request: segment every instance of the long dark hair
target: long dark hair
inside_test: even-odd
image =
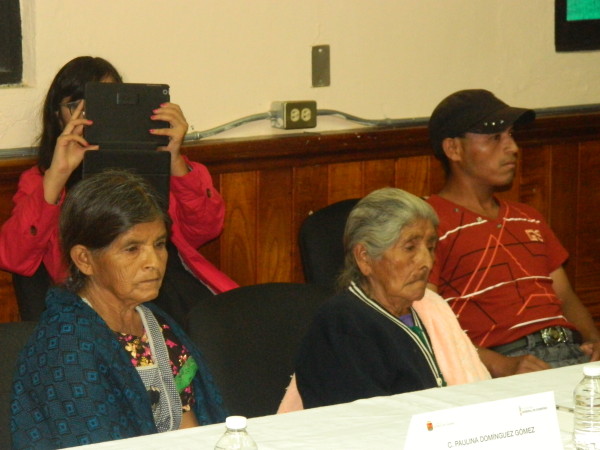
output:
[[[89,56],[81,56],[70,61],[62,67],[56,75],[49,89],[44,102],[42,118],[43,125],[41,134],[39,138],[38,157],[38,167],[42,173],[50,166],[52,159],[57,139],[65,125],[61,123],[59,110],[61,101],[66,98],[75,101],[83,98],[85,83],[93,81],[101,81],[107,78],[111,78],[116,82],[122,82],[122,77],[110,63],[102,58]]]
[[[69,277],[66,283],[67,289],[77,293],[85,286],[86,276],[80,272],[70,257],[70,250],[77,245],[82,245],[91,250],[101,250],[109,246],[116,238],[136,225],[161,220],[169,231],[171,223],[164,201],[157,193],[142,177],[125,170],[108,170],[85,179],[76,184],[68,193],[62,208],[59,223],[59,231],[62,253],[69,267]]]

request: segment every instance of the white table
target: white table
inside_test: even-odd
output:
[[[311,409],[292,413],[248,419],[248,431],[257,443],[260,450],[283,449],[361,449],[401,449],[404,444],[410,420],[413,414],[549,391],[554,391],[562,440],[565,449],[572,449],[571,434],[573,426],[573,414],[567,410],[573,407],[572,391],[582,377],[582,365],[563,368],[490,380],[472,384],[432,389],[399,395],[361,400],[341,405]],[[175,449],[211,449],[224,431],[224,424],[202,427],[86,446],[81,448],[90,449],[135,449],[154,450],[170,448]]]

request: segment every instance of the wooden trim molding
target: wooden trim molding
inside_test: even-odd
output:
[[[203,254],[242,285],[275,281],[303,281],[296,235],[302,222],[313,211],[340,200],[362,196],[379,187],[396,186],[422,196],[436,192],[443,185],[444,175],[440,165],[433,156],[425,124],[413,124],[394,128],[365,128],[323,133],[308,132],[295,134],[237,139],[211,139],[187,144],[183,151],[190,159],[203,163],[210,169],[216,187],[224,197],[227,207],[224,231],[219,238],[200,249]],[[600,240],[596,236],[597,224],[600,220],[600,191],[597,187],[597,175],[600,168],[600,111],[586,111],[578,113],[566,112],[542,115],[535,122],[514,133],[522,149],[518,174],[513,186],[501,196],[531,204],[543,213],[570,254],[566,268],[573,285],[596,319],[600,321]],[[0,158],[0,222],[9,217],[19,175],[35,163],[35,158]],[[19,320],[9,274],[0,270],[0,321]]]
[[[186,153],[191,159],[201,161],[209,167],[212,173],[238,172],[280,167],[323,164],[334,160],[339,162],[432,155],[426,124],[418,126],[410,126],[399,128],[361,128],[342,131],[319,133],[306,133],[269,137],[242,138],[225,140],[211,139],[186,145]],[[542,142],[547,145],[568,142],[600,139],[600,111],[583,114],[574,114],[566,113],[556,116],[546,116],[538,119],[517,132],[518,142],[523,146]]]

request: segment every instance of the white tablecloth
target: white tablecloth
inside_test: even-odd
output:
[[[571,434],[573,426],[573,414],[567,410],[573,406],[572,390],[582,377],[582,365],[563,368],[490,380],[466,385],[438,388],[386,397],[378,397],[335,406],[319,408],[285,414],[248,419],[248,431],[257,443],[260,450],[283,449],[361,449],[402,449],[410,421],[413,414],[549,391],[554,391],[562,440],[565,449],[572,449]],[[149,450],[168,449],[213,449],[216,442],[224,431],[224,424],[214,425],[81,447],[87,449],[142,449]]]

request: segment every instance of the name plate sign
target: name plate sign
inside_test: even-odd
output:
[[[536,394],[418,414],[414,415],[411,420],[405,445],[405,450],[440,449],[466,449],[470,450],[483,449],[525,449],[542,448],[546,450],[563,450],[553,391]]]

